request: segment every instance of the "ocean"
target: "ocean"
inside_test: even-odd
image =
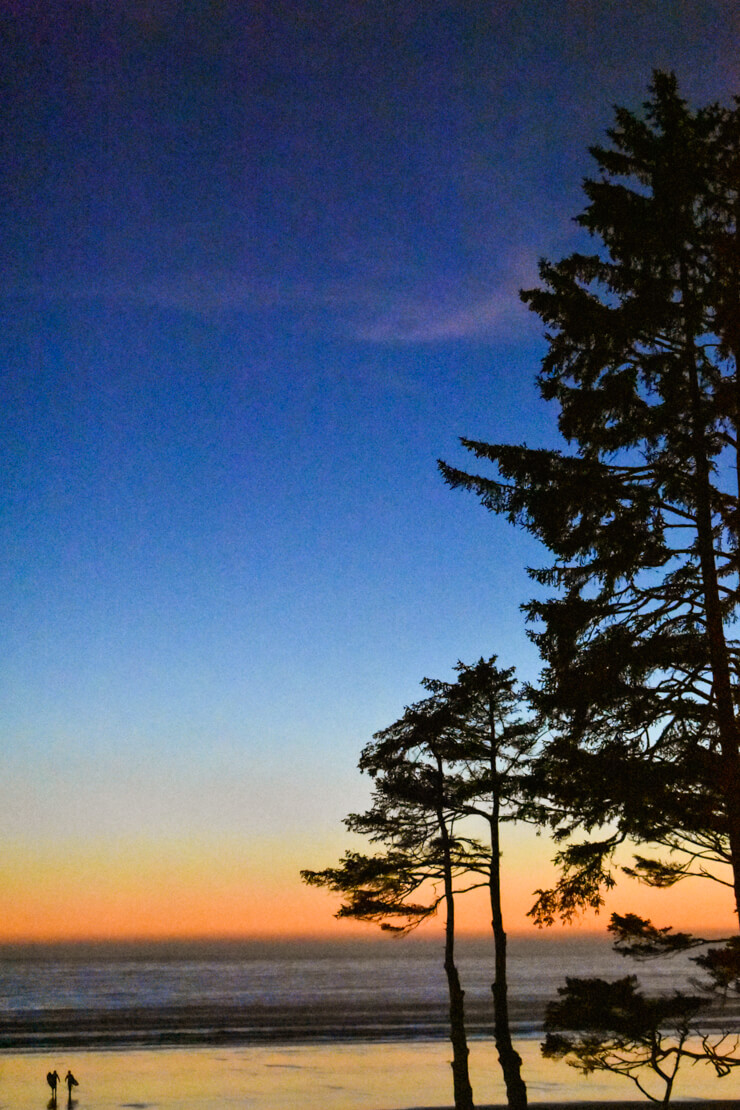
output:
[[[245,942],[239,941],[5,947],[0,949],[0,1049],[116,1048],[197,1045],[315,1044],[324,1042],[437,1040],[447,1037],[446,989],[440,940],[383,937],[372,941]],[[649,993],[687,986],[694,967],[685,956],[636,965],[613,952],[607,939],[571,935],[555,938],[546,934],[509,941],[510,1006],[514,1035],[525,1040],[540,1036],[544,1009],[568,975],[611,978],[636,972]],[[458,961],[465,991],[469,1031],[472,1038],[491,1037],[492,942],[464,939],[459,942]]]

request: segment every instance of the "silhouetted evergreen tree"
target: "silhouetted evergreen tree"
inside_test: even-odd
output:
[[[526,1087],[521,1076],[521,1060],[512,1043],[508,1016],[506,936],[501,905],[500,826],[503,821],[531,815],[535,803],[529,801],[529,758],[537,736],[533,724],[519,715],[519,698],[513,671],[498,669],[494,657],[471,666],[457,664],[459,678],[452,683],[426,679],[422,682],[430,697],[408,708],[396,723],[377,733],[361,755],[360,768],[374,778],[373,806],[363,815],[349,815],[347,827],[385,846],[385,853],[373,857],[348,852],[338,868],[302,873],[304,880],[340,892],[346,900],[337,915],[375,921],[384,928],[408,931],[432,914],[443,902],[446,908],[445,967],[448,980],[456,1105],[464,1105],[469,1091],[464,1015],[464,997],[454,959],[455,894],[486,885],[489,892],[495,945],[494,1036],[511,1109],[522,1110],[527,1104]],[[442,893],[422,902],[411,901],[428,880],[442,881]],[[487,835],[482,840],[473,835],[475,822],[484,821]]]
[[[546,325],[548,347],[538,379],[542,395],[559,406],[559,428],[570,449],[566,452],[462,440],[477,457],[495,464],[496,476],[478,476],[440,464],[448,484],[477,492],[485,506],[529,530],[552,552],[553,563],[530,574],[551,595],[525,606],[545,665],[540,689],[532,694],[553,732],[539,768],[558,815],[562,877],[556,889],[542,892],[534,914],[540,922],[600,902],[602,886],[612,881],[609,862],[616,845],[625,839],[667,847],[667,858],[636,857],[633,873],[661,887],[690,874],[718,875],[718,865],[728,865],[737,908],[740,912],[740,727],[738,723],[740,648],[733,626],[738,607],[738,513],[740,393],[740,244],[737,227],[740,192],[740,109],[713,105],[693,112],[680,97],[673,75],[655,73],[643,116],[618,108],[609,146],[591,148],[599,174],[583,183],[588,205],[577,221],[596,241],[595,251],[540,264],[541,287],[521,294]],[[600,840],[576,841],[575,834],[616,828]]]
[[[508,1005],[507,938],[503,918],[501,880],[501,825],[507,821],[532,818],[540,815],[537,799],[532,797],[530,764],[538,733],[532,720],[521,714],[522,698],[515,679],[514,668],[503,669],[496,667],[496,656],[471,665],[457,664],[458,678],[454,683],[426,680],[427,687],[446,702],[454,714],[447,734],[459,769],[455,789],[456,804],[461,814],[477,818],[485,822],[487,833],[479,859],[469,846],[466,854],[468,869],[481,875],[488,887],[494,945],[495,975],[492,985],[495,1041],[507,1092],[508,1105],[514,1110],[520,1110],[527,1105],[526,1087],[521,1075],[521,1058],[512,1043]]]

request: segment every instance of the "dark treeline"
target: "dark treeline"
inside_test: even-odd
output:
[[[338,867],[302,875],[343,895],[340,913],[406,933],[443,906],[456,1108],[472,1109],[462,988],[453,955],[455,900],[482,883],[490,889],[493,948],[493,1007],[495,1040],[510,1108],[527,1106],[520,1059],[511,1041],[507,1011],[506,935],[501,912],[500,825],[507,820],[532,820],[555,840],[558,875],[551,889],[536,891],[531,916],[542,927],[599,905],[622,871],[660,889],[694,875],[725,884],[740,915],[740,645],[734,637],[740,566],[740,370],[740,104],[690,109],[671,74],[655,73],[642,113],[617,108],[607,144],[589,149],[598,173],[583,184],[587,205],[576,221],[593,240],[593,252],[540,263],[540,286],[521,295],[546,326],[547,350],[538,377],[541,395],[557,405],[562,451],[462,440],[486,469],[477,475],[439,463],[446,483],[477,494],[484,506],[538,537],[551,559],[531,572],[541,596],[523,607],[544,665],[538,683],[519,689],[512,670],[497,668],[495,656],[458,667],[455,682],[424,680],[427,695],[364,749],[359,766],[374,779],[372,806],[346,823],[378,847],[374,854],[347,853]],[[713,1029],[721,1026],[721,998],[740,991],[740,932],[714,943],[628,913],[611,917],[616,950],[639,961],[694,948],[702,978],[692,996],[646,999],[633,975],[611,982],[570,978],[548,1010],[544,1053],[588,1072],[604,1069],[630,1078],[647,1097],[667,1104],[681,1060],[705,1059],[721,1078],[740,1063],[732,1030],[708,1033],[701,1019],[711,1009]]]

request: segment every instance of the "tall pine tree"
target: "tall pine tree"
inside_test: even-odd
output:
[[[668,847],[667,858],[638,858],[634,870],[649,882],[664,886],[691,872],[715,874],[726,864],[740,913],[740,786],[739,651],[736,629],[739,560],[740,276],[740,110],[713,105],[692,112],[679,94],[674,76],[656,72],[642,115],[618,108],[607,146],[591,148],[599,173],[583,184],[588,203],[577,221],[595,240],[595,249],[540,266],[541,287],[521,294],[546,325],[548,348],[539,376],[541,395],[559,406],[559,427],[568,447],[558,451],[462,440],[478,458],[494,464],[497,473],[477,475],[440,464],[447,483],[476,492],[485,506],[529,530],[551,551],[551,564],[530,574],[550,595],[525,606],[544,664],[538,704],[553,730],[543,765],[549,790],[562,813],[561,834],[611,825],[618,831],[600,842],[563,849],[564,878],[539,901],[540,920],[599,900],[599,885],[609,880],[608,855],[624,837]]]

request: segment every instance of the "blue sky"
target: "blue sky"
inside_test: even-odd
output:
[[[0,834],[12,860],[6,882],[95,884],[94,859],[131,860],[142,905],[157,878],[150,859],[174,870],[188,853],[195,885],[236,855],[244,866],[233,878],[249,894],[267,859],[286,893],[299,866],[321,866],[342,843],[340,817],[367,796],[355,766],[360,747],[418,696],[422,676],[448,677],[455,662],[492,653],[534,678],[538,667],[518,610],[531,591],[522,567],[542,557],[532,543],[439,480],[435,459],[468,463],[457,437],[552,443],[555,417],[538,400],[533,382],[544,342],[516,292],[536,279],[537,259],[574,250],[588,144],[601,141],[615,102],[638,108],[654,68],[675,68],[684,94],[697,105],[738,92],[738,13],[730,2],[362,3],[117,1],[100,7],[70,2],[42,8],[16,0],[1,15],[7,48],[2,115],[1,439],[3,486],[1,589],[5,651],[0,669]],[[99,916],[59,906],[47,920],[50,933],[125,931],[125,907],[103,901]],[[209,929],[257,928],[214,894]],[[36,929],[30,900],[15,932]]]

